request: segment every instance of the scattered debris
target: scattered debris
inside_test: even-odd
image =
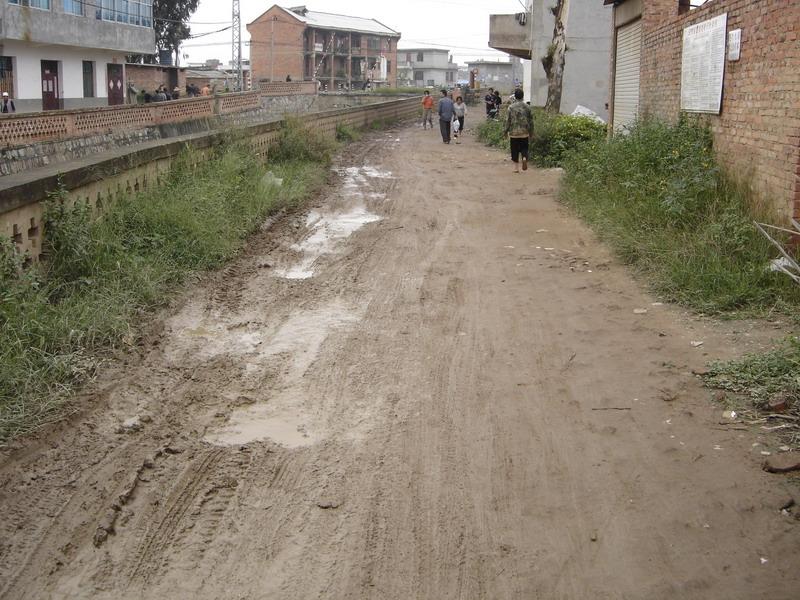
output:
[[[704,377],[710,374],[710,370],[705,368],[693,368],[691,371],[693,375],[699,376],[700,377]]]
[[[722,416],[727,419],[735,420],[738,416],[737,412],[732,410],[728,411],[725,411]]]
[[[800,471],[800,455],[793,453],[786,453],[773,456],[764,461],[762,467],[764,471],[777,474],[793,472],[794,471]]]
[[[782,413],[789,409],[790,405],[790,400],[787,394],[779,394],[769,400],[768,406],[770,411],[774,413]]]
[[[637,315],[643,315],[648,313],[648,309],[638,308],[633,310],[633,313]]]
[[[550,231],[546,229],[540,229],[535,232],[537,233],[547,233]]]
[[[596,542],[598,540],[598,536],[597,532],[592,532],[591,536],[590,534],[590,539],[592,542]]]
[[[598,408],[593,408],[590,410],[595,411],[627,411],[632,410],[631,407],[600,407]]]
[[[704,342],[702,341],[691,341],[690,344],[691,346],[696,348],[704,345]]]
[[[760,561],[762,565],[768,563],[768,559],[761,556]]]
[[[341,502],[337,501],[329,500],[325,500],[317,503],[318,507],[324,510],[330,510],[339,508],[341,506]]]
[[[284,179],[276,177],[272,171],[268,171],[262,178],[261,181],[264,186],[269,187],[282,187]]]
[[[581,105],[577,105],[571,116],[580,116],[589,118],[596,121],[601,124],[607,123],[595,112],[591,109],[587,107]]]

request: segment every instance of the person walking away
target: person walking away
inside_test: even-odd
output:
[[[451,136],[451,125],[454,115],[454,102],[448,97],[447,90],[443,89],[441,92],[441,97],[438,104],[438,110],[442,139],[445,144],[449,144]]]
[[[519,173],[519,163],[521,158],[523,171],[527,170],[529,157],[529,144],[534,132],[533,116],[529,106],[523,101],[524,95],[523,90],[519,89],[514,93],[515,101],[509,108],[506,118],[504,131],[510,140],[511,157],[514,164],[514,172]]]
[[[486,107],[486,114],[488,118],[493,118],[495,104],[494,97],[494,90],[490,87],[484,99]]]
[[[427,129],[427,125],[430,124],[430,128],[433,129],[432,114],[434,102],[433,98],[428,90],[425,90],[422,102],[423,112],[423,129]]]
[[[454,115],[458,125],[456,129],[456,143],[460,143],[459,137],[463,135],[465,120],[465,116],[467,112],[467,108],[463,100],[462,96],[457,96],[454,105]]]
[[[0,105],[0,112],[4,114],[12,113],[16,113],[15,105],[12,99],[10,99],[8,92],[2,92],[2,102]]]

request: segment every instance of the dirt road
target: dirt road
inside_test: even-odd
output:
[[[503,155],[471,140],[445,147],[435,133],[412,126],[375,134],[338,162],[330,191],[309,214],[290,217],[255,237],[244,257],[196,285],[157,322],[136,353],[109,366],[79,402],[87,408],[62,425],[4,452],[0,469],[0,598],[17,599],[69,598],[228,599],[362,598],[389,599],[790,599],[800,591],[800,523],[779,511],[791,489],[783,478],[761,472],[755,434],[719,425],[723,415],[689,372],[711,358],[741,352],[761,339],[743,323],[720,325],[698,320],[649,296],[577,220],[555,203],[559,172],[535,170],[513,176]]]

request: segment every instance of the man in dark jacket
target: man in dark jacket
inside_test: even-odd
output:
[[[5,114],[6,113],[14,113],[16,111],[14,102],[10,98],[8,92],[2,92],[2,101],[0,104],[0,112]]]
[[[441,97],[438,104],[438,111],[440,122],[440,128],[443,141],[446,145],[450,143],[451,133],[451,125],[454,114],[454,103],[448,96],[447,90],[443,89],[441,92]]]

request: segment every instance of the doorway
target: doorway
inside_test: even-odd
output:
[[[61,103],[59,83],[59,67],[57,61],[53,61],[41,60],[41,67],[42,93],[43,110],[58,110],[62,108]]]
[[[123,66],[118,64],[107,64],[107,71],[108,93],[108,104],[111,106],[124,104],[125,99]]]

